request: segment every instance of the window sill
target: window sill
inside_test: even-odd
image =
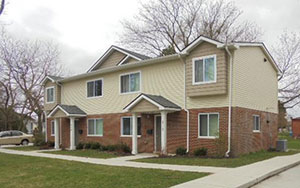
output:
[[[217,83],[217,81],[211,81],[207,82],[193,82],[192,86],[193,85],[203,85],[208,84]]]
[[[46,104],[53,104],[55,102],[53,101],[51,102],[46,102]]]
[[[53,135],[51,134],[52,137],[56,136],[55,135],[54,133]]]
[[[120,93],[120,95],[134,94],[141,93],[141,91],[136,91],[132,92]]]
[[[216,139],[220,137],[208,136],[198,136],[198,139]]]
[[[124,137],[127,138],[125,137],[130,138],[133,136],[131,135],[122,135],[119,137]],[[142,136],[140,135],[136,136],[139,138]]]
[[[87,137],[103,137],[103,135],[87,135]]]
[[[261,133],[261,131],[259,130],[253,130],[253,133]]]
[[[102,95],[100,96],[88,97],[86,98],[89,99],[93,99],[102,98],[104,96]]]

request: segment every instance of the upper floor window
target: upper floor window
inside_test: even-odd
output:
[[[54,92],[54,87],[49,87],[47,88],[46,89],[46,102],[49,103],[53,103],[54,101],[55,96],[53,95],[55,95]]]
[[[121,136],[131,136],[132,134],[132,117],[122,117],[121,122]],[[141,136],[141,117],[138,117],[137,120],[137,135],[140,136]]]
[[[217,113],[200,113],[199,116],[198,125],[199,123],[199,137],[217,137],[219,133],[219,114]]]
[[[216,55],[211,55],[213,56],[208,56],[196,58],[193,59],[193,84],[198,84],[207,83],[216,82]]]
[[[141,84],[140,80],[141,80],[140,76],[140,72],[136,72],[134,73],[124,74],[120,76],[120,87],[121,93],[127,93],[136,92],[140,91],[140,84]]]
[[[101,79],[97,80],[89,81],[87,83],[87,97],[97,97],[102,96],[102,93],[103,89],[102,91],[103,84],[103,80]]]
[[[255,132],[259,132],[260,130],[260,116],[258,115],[253,115],[253,131]]]

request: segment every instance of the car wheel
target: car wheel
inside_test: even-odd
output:
[[[28,145],[29,144],[28,140],[24,140],[20,143],[22,143],[22,145]]]

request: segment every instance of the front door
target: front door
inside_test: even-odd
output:
[[[155,152],[160,152],[161,150],[161,116],[157,116],[159,115],[155,116]]]
[[[75,146],[77,146],[79,142],[79,120],[75,120]]]

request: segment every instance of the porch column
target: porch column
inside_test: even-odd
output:
[[[76,149],[75,142],[75,119],[74,117],[70,117],[70,150],[74,150]]]
[[[55,149],[59,149],[59,118],[55,118],[54,120],[54,124],[55,130],[54,128],[55,134]]]
[[[165,111],[161,111],[161,153],[163,154],[167,154],[167,112]]]
[[[134,154],[134,155],[138,153],[138,146],[137,141],[138,143],[137,134],[137,115],[138,114],[134,113],[132,115],[132,154]]]

